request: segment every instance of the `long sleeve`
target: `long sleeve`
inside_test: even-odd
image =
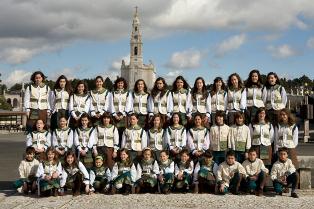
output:
[[[148,108],[148,112],[149,116],[153,116],[154,108],[154,104],[153,100],[152,95],[149,95],[148,98],[148,105],[147,103]]]
[[[195,146],[193,141],[193,137],[190,132],[191,131],[188,131],[187,136],[187,142],[188,148],[192,153],[193,155],[196,151]]]
[[[198,161],[194,169],[193,178],[193,183],[199,182],[198,181],[198,175],[200,168],[200,164]]]
[[[155,160],[153,167],[153,177],[156,178],[157,178],[157,174],[158,176],[160,172],[159,171],[159,166],[157,160]]]
[[[66,171],[64,170],[66,169],[62,169],[62,177],[60,181],[60,187],[64,187],[65,186],[68,175]]]
[[[136,175],[136,181],[138,181],[142,176],[142,169],[140,163],[138,163],[137,166],[136,172],[137,170]]]
[[[185,128],[184,131],[183,130],[181,137],[182,135],[182,143],[180,149],[181,147],[181,149],[187,145],[187,136],[186,132],[187,132]]]
[[[228,99],[228,95],[226,91],[224,93],[224,111],[227,111]]]
[[[228,141],[227,145],[228,143],[228,148],[234,150],[235,150],[235,140],[233,134],[233,128],[230,128],[229,131],[228,138],[227,136]]]
[[[272,124],[270,124],[271,129],[270,127],[270,133],[269,138],[270,136],[271,143],[273,143],[275,138],[274,128]],[[253,131],[252,132],[253,134]]]
[[[142,150],[147,147],[148,142],[148,138],[147,134],[145,130],[143,130],[143,136],[142,134],[141,140]]]
[[[43,179],[45,176],[44,172],[43,163],[40,163],[39,165],[36,173],[36,177]]]
[[[70,130],[70,132],[68,136],[67,145],[67,149],[65,150],[71,150],[73,146],[73,140],[74,142],[73,135],[73,130]]]
[[[96,176],[93,170],[90,170],[90,174],[89,177],[90,181],[90,185],[94,185],[93,184],[95,180]]]
[[[222,164],[220,164],[217,170],[217,174],[216,179],[217,177],[217,182],[222,181],[223,181],[222,176],[223,168]]]
[[[133,105],[134,101],[133,93],[130,93],[129,97],[128,98],[128,106],[126,108],[126,112],[129,114],[134,113],[134,109]]]
[[[24,107],[25,111],[29,112],[30,110],[30,88],[28,85],[26,89],[25,88],[24,101]]]
[[[210,115],[212,113],[211,100],[211,95],[209,92],[208,96],[207,101],[209,105],[208,106],[208,111]]]
[[[107,99],[108,108],[107,111],[112,114],[113,114],[114,110],[113,97],[113,96],[111,92],[108,92]]]
[[[170,173],[174,174],[174,162],[171,162],[170,166],[165,169],[165,173]]]
[[[281,94],[282,102],[286,108],[287,100],[287,96],[285,88],[282,86],[281,89],[282,87]]]
[[[173,100],[171,92],[168,92],[167,101],[167,114],[168,118],[170,118],[173,112]]]
[[[114,128],[114,140],[113,138],[114,144],[114,150],[117,150],[115,151],[119,150],[119,136],[118,129],[116,128]]]
[[[240,108],[243,112],[246,108],[247,100],[247,91],[244,89],[243,88],[241,95],[240,106]]]
[[[265,104],[266,104],[268,91],[267,90],[266,86],[265,85],[262,89],[262,99],[264,103]]]
[[[190,89],[187,95],[186,108],[186,114],[191,116],[193,106],[192,103],[192,99]]]
[[[79,138],[77,131],[75,129],[73,138],[75,147],[79,152],[82,150],[80,145]]]
[[[209,149],[210,143],[209,136],[210,134],[208,130],[206,131],[207,133],[204,140],[203,148],[204,152]]]
[[[90,105],[89,103],[90,107],[90,110],[89,111],[91,116],[94,117],[96,114],[95,110],[96,111],[94,104],[93,106],[93,99],[90,99]]]
[[[89,95],[88,97],[85,104],[86,104],[84,110],[85,113],[89,114],[90,113],[91,105],[91,98]],[[80,115],[80,118],[81,116],[83,113],[83,111]]]
[[[180,171],[180,170],[177,164],[175,164],[175,176],[179,176],[178,175]]]
[[[135,166],[133,163],[130,171],[131,175],[131,178],[132,182],[136,182],[136,175],[137,175]]]
[[[247,150],[250,149],[252,144],[250,131],[249,126],[248,128],[245,124],[245,128],[247,129],[246,134],[247,143],[246,144],[246,148]]]
[[[59,145],[57,139],[56,133],[57,132],[53,131],[52,135],[52,139],[51,142],[52,140],[52,145],[51,146],[55,148],[57,148]]]
[[[89,149],[91,149],[95,146],[97,145],[95,145],[96,141],[96,137],[97,139],[96,134],[96,129],[93,129],[91,133],[89,138],[88,145],[87,145]]]
[[[211,99],[210,94],[209,94],[206,99],[206,115],[210,120],[211,108]]]
[[[124,131],[122,135],[121,145],[121,149],[124,148],[125,148],[127,138],[126,140],[126,131]]]
[[[293,140],[296,147],[298,144],[298,131],[299,133],[297,125],[295,125],[295,129],[293,133]]]
[[[46,151],[48,147],[51,147],[51,143],[52,139],[51,134],[49,131],[46,136],[46,140],[45,149]]]
[[[263,161],[261,159],[261,171],[262,171],[268,174],[269,172],[269,171],[265,166]]]
[[[50,105],[51,109],[52,114],[53,113],[56,112],[55,101],[56,101],[55,98],[55,92],[54,91],[50,91],[49,100]]]
[[[277,152],[278,150],[278,139],[279,137],[278,130],[279,132],[278,127],[277,125],[274,129],[274,152]]]
[[[26,175],[25,177],[24,166],[24,161],[21,161],[19,165],[19,168],[18,169],[20,178],[23,178],[21,179],[26,178],[28,177]]]
[[[238,167],[238,171],[239,173],[245,175],[243,176],[247,177],[247,174],[245,168],[239,163]]]
[[[50,100],[51,100],[51,94],[52,90],[51,92],[49,85],[47,88],[48,92],[47,90],[47,108],[48,106],[47,112],[52,112],[53,111]]]
[[[215,163],[213,168],[213,172],[216,178],[217,178],[217,174],[218,170],[219,167],[217,163]]]
[[[192,175],[194,168],[194,163],[191,159],[189,167],[184,170],[184,172],[188,173],[188,174]]]
[[[69,101],[69,111],[72,117],[75,118],[76,117],[74,109],[74,95],[71,95]]]
[[[115,163],[112,169],[111,176],[111,180],[115,180],[115,179],[118,175],[118,165],[119,164]]]
[[[28,135],[27,133],[26,140],[26,147],[32,146],[32,135],[30,132]]]
[[[78,166],[78,167],[80,171],[83,175],[84,177],[83,181],[86,185],[89,184],[90,181],[88,172],[86,168],[83,164],[83,163],[79,161]]]

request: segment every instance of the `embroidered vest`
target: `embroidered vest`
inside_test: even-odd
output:
[[[88,94],[84,95],[80,96],[82,95],[73,94],[73,109],[75,112],[79,112],[80,113],[85,112],[86,103],[88,99]]]
[[[114,91],[113,94],[113,101],[116,113],[121,113],[125,112],[126,105],[128,94],[129,96],[129,92],[127,91]]]
[[[258,108],[263,107],[265,106],[262,97],[262,88],[258,88],[252,87],[254,88],[246,88],[247,94],[247,106],[250,107],[254,106]]]
[[[268,123],[266,124],[255,124],[251,127],[253,127],[252,141],[252,145],[261,145],[261,144],[265,146],[270,146],[271,144],[271,138],[270,133],[272,126],[272,125]]]
[[[266,89],[267,93],[266,102],[266,108],[269,109],[280,110],[286,107],[285,106],[283,103],[282,100],[281,92],[283,87],[279,85],[276,85],[270,88],[271,89]]]
[[[43,161],[45,162],[42,162],[44,170],[44,174],[47,175],[51,176],[54,172],[58,171],[58,163],[54,164],[51,164],[47,161]]]
[[[175,147],[182,147],[183,135],[183,133],[185,130],[184,126],[179,125],[181,126],[179,127],[173,127],[169,126],[167,129],[168,132],[170,137],[170,144]]]
[[[55,109],[58,110],[63,109],[68,110],[69,100],[69,93],[67,91],[59,89],[55,89],[54,91],[55,97]]]
[[[225,96],[226,92],[223,90],[220,91],[211,96],[211,110],[212,112],[221,111],[225,111]]]
[[[147,105],[148,99],[149,94],[145,93],[146,94],[141,94],[133,93],[133,104],[134,112],[138,114],[142,114],[146,115],[148,113],[147,109]]]
[[[155,114],[159,113],[164,115],[167,114],[167,99],[169,92],[168,90],[163,96],[163,97],[160,98],[160,91],[157,95],[153,100],[154,104],[154,114]]]
[[[91,135],[93,131],[93,128],[87,128],[85,129],[79,128],[76,129],[78,135],[80,146],[83,148],[90,148],[92,147],[88,147],[89,140]]]
[[[249,130],[248,130],[247,126],[244,125],[240,126],[235,125],[231,127],[230,128],[230,137],[232,137],[234,141],[235,149],[235,151],[239,151],[244,152],[246,150],[247,138]]]
[[[149,175],[155,172],[153,171],[155,160],[151,160],[147,161],[143,160],[140,163],[140,165],[142,169],[142,175]]]
[[[132,165],[132,164],[128,166],[129,165],[125,165],[127,164],[123,162],[117,162],[118,168],[118,175],[120,175],[127,172],[130,172]]]
[[[210,145],[213,151],[226,151],[228,147],[228,142],[229,126],[228,126],[224,124],[223,126],[213,126],[211,129],[211,140]]]
[[[39,149],[44,148],[44,147],[48,140],[51,140],[46,138],[48,137],[47,136],[49,132],[47,131],[40,132],[38,131],[34,131],[31,133],[32,137],[32,147],[37,148]]]
[[[200,162],[200,168],[206,169],[207,170],[212,173],[213,173],[213,169],[215,164],[215,161],[211,160],[210,164],[206,164],[205,160],[203,159],[201,159]]]
[[[201,113],[203,114],[207,112],[206,109],[206,99],[208,99],[204,97],[202,100],[202,96],[203,98],[202,94],[195,94],[195,100],[193,96],[192,98],[192,102],[193,106],[192,113],[197,113],[195,112]]]
[[[148,146],[153,150],[159,150],[159,151],[163,150],[163,141],[164,131],[162,128],[160,131],[156,131],[152,129],[151,128],[148,132],[149,141],[149,145]]]
[[[99,126],[97,126],[97,130],[98,136],[97,146],[103,146],[110,147],[114,147],[114,136],[115,126],[113,125],[111,125],[107,127]]]
[[[194,146],[195,144],[195,149],[199,151],[201,151],[203,147],[203,145],[205,141],[205,137],[206,137],[208,133],[208,129],[204,127],[200,128],[193,128],[189,130],[191,137],[192,135]]]
[[[66,148],[67,146],[67,144],[68,140],[72,140],[74,139],[69,139],[69,134],[71,133],[71,129],[69,128],[65,128],[67,129],[57,129],[56,128],[55,133],[57,140],[59,149],[60,148]]]
[[[74,176],[76,173],[80,172],[80,171],[77,165],[74,167],[65,167],[64,169],[68,175],[68,177]]]
[[[180,91],[172,92],[173,102],[173,112],[175,113],[179,112],[184,113],[186,113],[187,98],[189,91],[184,89],[185,90]]]
[[[108,90],[104,89],[101,91],[94,90],[90,92],[91,97],[92,101],[92,104],[95,109],[95,111],[96,113],[101,112],[104,108],[105,110],[106,103],[106,99],[108,94]]]
[[[229,110],[240,110],[240,106],[242,94],[242,89],[236,90],[234,90],[228,89],[227,97],[228,101],[227,108]]]
[[[30,85],[29,87],[30,91],[30,108],[33,109],[38,109],[43,110],[48,109],[48,88],[50,88],[46,85],[41,86],[43,87],[35,87],[34,85]]]
[[[295,148],[296,146],[293,139],[294,132],[296,128],[296,126],[295,124],[291,126],[283,126],[279,124],[278,127],[278,136],[277,145],[280,149],[280,147]]]
[[[138,127],[134,128],[128,128],[125,130],[126,140],[125,148],[129,150],[140,151],[142,151],[142,145],[141,140],[144,130],[142,128]]]

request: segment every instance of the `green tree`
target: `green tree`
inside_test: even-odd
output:
[[[10,110],[11,111],[12,110],[12,106],[8,103],[7,102],[3,95],[1,95],[0,98],[0,109],[5,110]]]

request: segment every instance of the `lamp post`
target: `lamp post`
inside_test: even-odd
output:
[[[305,117],[304,120],[304,134],[303,139],[305,144],[306,143],[308,142],[310,137],[309,134],[309,117]],[[304,85],[304,105],[307,106],[308,106],[308,96],[309,94],[308,89],[308,85],[306,82]],[[306,115],[308,115],[307,113]]]

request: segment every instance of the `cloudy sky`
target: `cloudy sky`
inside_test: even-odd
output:
[[[129,60],[129,46],[131,26],[134,7],[138,6],[144,45],[144,62],[148,63],[150,59],[156,66],[158,76],[163,76],[170,80],[179,74],[185,76],[192,85],[196,76],[203,76],[207,82],[211,82],[217,76],[227,77],[230,73],[237,72],[245,79],[251,69],[258,68],[264,73],[275,71],[282,77],[291,78],[305,74],[314,79],[314,72],[314,4],[313,0],[263,0],[259,1],[243,0],[123,0],[89,0],[1,0],[0,15],[0,67],[3,83],[10,86],[17,82],[28,81],[32,70],[41,69],[51,79],[56,79],[58,75],[64,74],[70,78],[91,78],[97,75],[109,76],[114,78],[119,72],[122,59]]]

